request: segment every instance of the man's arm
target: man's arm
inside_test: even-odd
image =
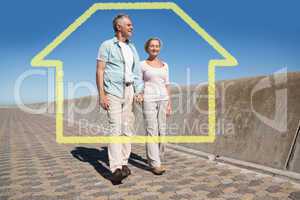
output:
[[[144,84],[143,80],[143,76],[140,64],[139,62],[137,65],[136,63],[133,73],[134,84],[134,88],[135,94],[134,99],[136,102],[141,104],[143,100]]]
[[[141,67],[140,62],[139,56],[134,46],[132,46],[133,52],[135,55],[135,62],[134,67],[132,72],[133,74],[134,87],[134,91],[136,96],[139,95],[143,94],[144,86],[143,76]]]
[[[96,80],[98,91],[99,98],[99,102],[102,108],[106,110],[109,108],[109,102],[106,94],[104,90],[104,71],[106,63],[103,61],[97,60]]]

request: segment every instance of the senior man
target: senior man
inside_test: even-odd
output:
[[[139,57],[135,47],[129,39],[133,33],[133,25],[129,16],[124,14],[118,14],[113,21],[113,27],[115,34],[113,38],[105,41],[100,45],[97,58],[97,66],[96,79],[99,96],[99,100],[101,107],[107,111],[110,128],[110,136],[132,136],[134,130],[133,126],[134,120],[134,115],[132,111],[132,106],[134,99],[140,103],[143,98],[143,84],[141,70],[139,64]],[[108,150],[109,166],[112,173],[112,180],[119,182],[131,174],[131,172],[127,165],[131,150],[131,143],[110,143],[108,146]]]

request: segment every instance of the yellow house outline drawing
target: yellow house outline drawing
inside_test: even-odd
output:
[[[55,67],[55,89],[56,111],[56,141],[59,143],[131,143],[161,142],[180,143],[209,143],[214,142],[215,138],[216,124],[216,118],[215,95],[216,91],[215,86],[215,68],[225,66],[234,66],[238,64],[237,60],[211,36],[195,21],[176,4],[172,2],[121,2],[115,3],[95,3],[89,8],[60,34],[31,60],[31,65],[34,67]],[[194,136],[166,136],[162,137],[136,136],[129,137],[125,136],[64,136],[63,131],[63,104],[64,100],[63,89],[63,62],[60,60],[48,60],[44,58],[52,52],[52,51],[86,21],[96,12],[103,10],[171,10],[178,16],[201,37],[213,47],[224,59],[215,59],[209,60],[208,67],[208,128],[208,135]]]

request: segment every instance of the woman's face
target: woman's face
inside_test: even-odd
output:
[[[159,55],[160,49],[160,42],[157,40],[151,40],[148,46],[147,50],[148,54],[152,57],[155,57]]]

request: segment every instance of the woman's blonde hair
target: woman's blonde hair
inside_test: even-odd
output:
[[[159,42],[160,47],[162,47],[162,41],[157,37],[151,37],[153,38],[149,38],[146,42],[144,46],[145,51],[148,52],[147,50],[151,41],[155,40]]]

